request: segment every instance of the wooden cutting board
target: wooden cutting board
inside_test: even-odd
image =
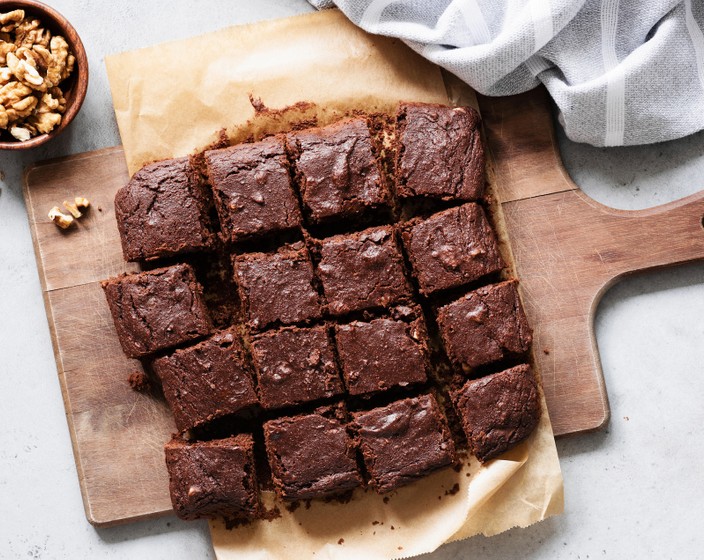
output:
[[[479,98],[489,152],[489,177],[499,208],[498,218],[519,276],[527,314],[535,333],[534,354],[541,373],[555,435],[598,429],[606,423],[610,413],[593,332],[593,315],[601,295],[617,279],[631,272],[704,258],[704,192],[658,208],[635,212],[611,210],[586,197],[567,176],[557,151],[548,98],[542,89],[510,98]],[[25,195],[49,323],[88,521],[101,527],[171,512],[162,447],[175,427],[164,402],[133,391],[125,381],[130,373],[141,369],[139,362],[126,358],[121,351],[99,281],[137,267],[124,263],[113,210],[113,196],[128,178],[123,151],[118,147],[39,164],[26,172]],[[47,218],[48,209],[76,195],[87,196],[93,206],[71,231],[58,230]]]

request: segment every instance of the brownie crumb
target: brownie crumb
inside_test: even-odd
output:
[[[549,349],[544,347],[543,352],[545,355],[549,355],[550,353]]]
[[[149,393],[151,390],[151,383],[149,379],[145,373],[136,371],[129,375],[128,380],[129,385],[134,391],[142,393]]]
[[[342,545],[344,542],[344,538],[340,538],[337,542],[338,545]]]
[[[278,506],[274,506],[271,510],[264,509],[260,518],[268,521],[272,521],[276,519],[281,518],[282,514]]]
[[[388,504],[390,500],[391,499],[387,496],[386,495],[383,499],[383,502],[386,504]]]
[[[391,530],[395,530],[395,528],[392,524],[390,527]]]
[[[460,488],[459,483],[455,483],[450,489],[445,491],[445,495],[454,495],[458,493]]]
[[[301,505],[300,501],[294,501],[292,502],[286,503],[285,506],[287,510],[288,511],[292,513],[296,511]]]
[[[372,520],[372,525],[379,525],[380,523],[379,521],[375,520],[373,522]]]

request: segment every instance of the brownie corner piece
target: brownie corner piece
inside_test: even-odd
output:
[[[336,325],[335,334],[340,365],[347,389],[351,396],[369,396],[398,387],[406,387],[426,382],[429,368],[429,354],[426,329],[422,318],[417,318],[409,322],[385,318],[379,318],[368,321],[355,321],[345,324]]]
[[[370,478],[370,483],[378,493],[385,493],[418,480],[442,468],[456,464],[458,459],[447,421],[433,394],[425,394],[417,397],[396,401],[388,405],[362,412],[353,413],[352,430],[355,434],[358,446],[361,451],[366,469]]]
[[[287,327],[277,330],[270,330],[252,337],[250,344],[252,359],[257,378],[261,406],[268,410],[294,406],[336,397],[343,393],[343,388],[336,364],[333,345],[326,327],[321,325],[307,328]]]
[[[530,365],[522,364],[509,369],[474,380],[469,380],[453,394],[453,402],[465,433],[472,453],[483,463],[505,452],[524,440],[532,433],[540,420],[541,409],[538,385]]]
[[[414,218],[401,227],[402,240],[411,264],[412,272],[418,282],[420,290],[425,296],[441,290],[459,287],[501,270],[504,266],[496,237],[482,207],[474,202],[466,204],[439,212],[427,218]]]
[[[278,495],[285,500],[310,499],[323,498],[348,492],[361,485],[361,480],[357,467],[354,445],[347,432],[345,424],[332,417],[316,413],[304,415],[280,418],[268,421],[264,425],[265,444],[275,489]]]
[[[532,339],[532,333],[519,298],[516,279],[479,288],[438,309],[437,317],[440,334],[448,355],[453,362],[464,367],[474,368],[507,358],[519,356],[528,352]]]
[[[321,318],[323,311],[320,296],[315,287],[315,279],[311,259],[305,249],[284,248],[274,253],[248,253],[233,257],[233,263],[235,278],[247,323],[254,330],[261,330],[272,325],[288,325],[307,322]]]
[[[202,289],[191,266],[186,263],[134,274],[126,274],[101,282],[110,309],[121,346],[128,357],[139,358],[206,336],[212,331],[212,323],[203,300]]]
[[[243,413],[258,404],[253,382],[252,372],[247,360],[241,338],[234,327],[216,333],[196,345],[180,349],[153,362],[152,367],[162,383],[164,395],[173,413],[177,428],[181,432],[202,426],[221,417]]]
[[[390,197],[383,172],[373,149],[373,142],[365,117],[357,117],[340,121],[324,127],[307,129],[300,132],[289,133],[287,141],[296,172],[295,177],[307,219],[313,224],[319,225],[341,220],[348,222],[365,214],[389,207]]]
[[[173,507],[178,517],[187,520],[222,517],[228,520],[251,520],[260,517],[262,511],[258,492],[252,436],[245,434],[223,439],[191,443],[175,438],[165,445],[165,457],[169,478],[169,487]]]
[[[405,276],[403,257],[397,241],[395,229],[391,226],[382,226],[367,229],[359,232],[334,236],[318,242],[320,257],[317,270],[331,315],[341,316],[352,312],[375,308],[383,308],[411,297],[411,288]]]
[[[209,215],[209,209],[212,203],[209,194],[196,178],[187,156],[157,162],[146,165],[136,172],[126,185],[119,189],[115,196],[115,214],[125,259],[129,261],[140,261],[173,256],[203,250],[209,251],[214,247],[216,238]]]
[[[396,159],[395,163],[396,181],[395,186],[397,194],[400,198],[427,197],[448,200],[478,200],[483,196],[485,185],[485,157],[480,132],[480,116],[472,107],[452,107],[436,104],[404,103],[399,106],[396,121]]]
[[[284,233],[298,228],[302,222],[297,198],[292,187],[289,166],[282,136],[273,136],[260,141],[207,151],[205,157],[209,179],[213,192],[215,205],[225,239],[233,243],[259,239],[267,235]]]

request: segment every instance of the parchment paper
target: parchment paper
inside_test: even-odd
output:
[[[392,112],[399,99],[446,103],[451,100],[439,69],[416,55],[398,41],[371,36],[354,27],[338,11],[326,11],[298,17],[226,29],[199,37],[108,57],[106,61],[118,124],[131,174],[148,161],[189,154],[213,142],[224,127],[230,137],[240,141],[253,131],[254,136],[289,128],[291,121],[316,117],[321,125],[352,109]],[[446,542],[478,534],[493,535],[516,526],[526,526],[563,511],[562,476],[546,407],[543,399],[543,416],[537,431],[519,447],[482,467],[472,458],[458,472],[448,469],[389,495],[388,503],[370,491],[357,491],[348,504],[318,502],[291,512],[280,506],[282,517],[230,530],[218,522],[211,523],[211,533],[217,557],[221,560],[315,558],[358,559],[391,559],[429,552]],[[271,108],[282,108],[303,100],[309,103],[286,111],[254,111],[249,95]],[[264,500],[273,505],[273,497],[267,493]]]

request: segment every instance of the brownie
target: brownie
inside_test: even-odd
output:
[[[347,492],[359,486],[361,482],[357,467],[355,450],[345,426],[340,420],[316,413],[300,416],[286,417],[268,421],[264,425],[264,434],[266,449],[275,489],[278,495],[285,500],[310,499],[322,498]]]
[[[320,260],[317,271],[323,287],[323,292],[327,299],[330,313],[339,316],[355,311],[387,306],[411,296],[411,290],[404,273],[403,258],[397,243],[394,230],[390,225],[382,227],[372,228],[352,234],[334,236],[319,242]]]
[[[428,295],[437,291],[461,286],[502,269],[504,264],[498,248],[496,237],[486,217],[482,207],[474,203],[467,203],[462,206],[439,212],[426,219],[415,218],[402,226],[402,239],[421,293]]]
[[[378,161],[372,150],[372,141],[366,119],[362,117],[340,121],[324,128],[313,128],[287,136],[287,143],[295,165],[297,182],[307,218],[314,225],[342,219],[348,220],[388,206],[390,199]]]
[[[447,354],[453,362],[470,368],[474,368],[527,352],[532,341],[532,334],[520,301],[515,280],[510,280],[501,283],[489,285],[468,293],[457,300],[439,309],[437,318],[440,332]]]
[[[400,105],[397,115],[395,172],[396,176],[396,192],[400,198],[419,197],[429,197],[446,200],[476,200],[482,197],[485,185],[484,169],[485,163],[484,150],[480,136],[480,116],[472,107],[449,107],[441,105],[414,103]]]
[[[289,327],[274,331],[268,331],[254,337],[251,341],[252,359],[256,373],[261,406],[266,409],[276,409],[333,397],[342,394],[343,388],[335,361],[333,346],[326,328],[322,325],[308,328]]]
[[[126,355],[133,358],[138,358],[206,336],[212,331],[212,325],[202,295],[202,290],[190,265],[181,264],[135,274],[126,274],[101,282],[109,305],[119,340]]]
[[[409,323],[383,318],[367,322],[355,321],[348,324],[336,326],[335,331],[340,366],[348,391],[350,395],[369,395],[385,391],[394,387],[405,387],[409,385],[423,383],[427,380],[428,360],[427,333],[422,318]]]
[[[467,381],[462,388],[453,393],[453,399],[456,411],[460,418],[471,452],[483,463],[501,454],[524,440],[533,432],[539,421],[541,412],[537,382],[529,365],[524,364],[479,379]]]
[[[153,369],[161,380],[165,397],[173,412],[177,428],[182,431],[198,427],[210,421],[227,415],[240,413],[254,406],[258,402],[253,383],[252,372],[246,361],[243,345],[234,328],[219,332],[197,345],[176,351],[172,354],[153,361]]]
[[[301,224],[301,216],[296,196],[292,188],[288,161],[284,148],[283,137],[272,137],[264,140],[206,152],[205,157],[209,179],[213,190],[215,204],[225,239],[235,243],[295,229]]]
[[[424,477],[439,469],[457,463],[457,457],[454,445],[444,416],[434,396],[427,394],[394,402],[389,405],[362,412],[353,413],[354,420],[351,426],[362,454],[365,467],[370,478],[370,483],[378,493],[385,493]]]
[[[246,319],[251,329],[258,330],[275,324],[288,325],[318,319],[323,315],[319,294],[313,286],[314,278],[312,263],[305,249],[298,250],[285,248],[276,253],[253,253],[236,256],[233,260],[235,276]]]
[[[196,179],[187,157],[150,163],[137,171],[127,184],[118,191],[115,197],[115,213],[125,259],[129,261],[146,260],[177,255],[200,250],[210,250],[215,239],[208,213],[211,203],[208,192]]]
[[[187,520],[206,518],[223,517],[230,520],[244,520],[258,518],[261,513],[254,463],[253,440],[252,435],[242,434],[237,436],[218,440],[189,443],[179,439],[173,439],[165,445],[166,463],[170,480],[169,486],[173,507],[179,518]]]

